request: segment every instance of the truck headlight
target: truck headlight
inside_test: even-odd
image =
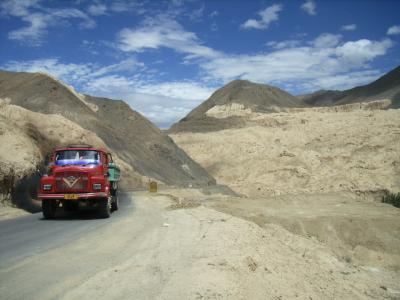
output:
[[[96,190],[101,190],[102,186],[101,183],[94,183],[93,185],[93,189]]]
[[[52,189],[52,185],[50,184],[44,184],[43,186],[43,190],[46,190],[47,191]]]

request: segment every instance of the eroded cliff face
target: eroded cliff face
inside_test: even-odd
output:
[[[6,110],[5,104],[0,104],[0,158],[0,199],[3,204],[10,204],[13,195],[19,188],[20,183],[34,176],[42,158],[41,152],[27,132],[20,128],[18,124],[9,120],[4,114]],[[22,203],[14,203],[18,205]]]

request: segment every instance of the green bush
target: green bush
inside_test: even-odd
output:
[[[396,207],[399,208],[400,208],[400,193],[389,193],[389,194],[385,196],[382,198],[382,202],[385,203],[391,204]]]

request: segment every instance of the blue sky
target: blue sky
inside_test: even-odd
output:
[[[210,96],[212,92],[232,80],[239,78],[277,86],[296,95],[322,89],[344,89],[363,84],[369,83],[400,64],[400,1],[310,1],[241,1],[229,0],[199,1],[195,0],[153,1],[80,1],[0,0],[0,68],[13,71],[46,72],[73,86],[78,92],[124,100],[159,126],[165,128],[177,121]]]

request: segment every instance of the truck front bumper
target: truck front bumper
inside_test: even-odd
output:
[[[104,192],[95,192],[93,193],[78,193],[74,194],[77,198],[77,199],[70,200],[72,201],[82,199],[101,198],[108,198],[108,194]],[[69,200],[71,199],[66,199],[69,197],[64,195],[71,195],[69,194],[38,194],[38,198],[41,200],[46,199],[62,199]]]

